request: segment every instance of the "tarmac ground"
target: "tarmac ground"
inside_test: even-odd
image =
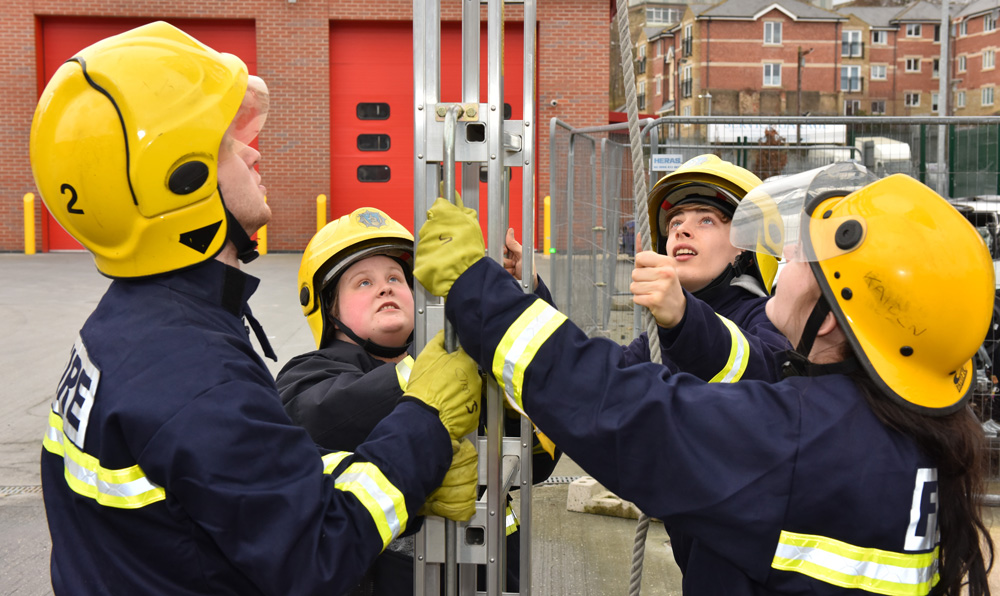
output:
[[[5,340],[0,346],[3,377],[0,386],[0,595],[51,595],[48,569],[50,546],[40,485],[38,466],[48,407],[77,333],[110,282],[98,273],[89,254],[83,253],[48,253],[32,255],[0,253],[0,319]],[[558,481],[535,487],[532,492],[532,591],[539,596],[600,596],[628,594],[635,520],[571,512],[566,509],[568,486],[566,480],[586,473],[564,456],[552,476]],[[280,358],[278,364],[265,359],[275,375],[283,363],[296,354],[313,349],[313,340],[298,304],[296,282],[300,253],[269,254],[244,267],[247,272],[262,279],[262,284],[250,303]],[[647,536],[642,595],[649,596],[679,596],[681,575],[672,557],[667,536],[661,524],[653,523]],[[1000,534],[995,530],[1000,510],[992,506],[983,512],[998,545]],[[1000,572],[994,571],[990,587],[1000,595]]]

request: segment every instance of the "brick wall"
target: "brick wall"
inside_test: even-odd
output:
[[[251,0],[210,3],[192,0],[39,0],[5,6],[6,17],[0,22],[0,73],[5,81],[0,97],[5,108],[0,117],[0,251],[22,251],[24,243],[22,198],[27,191],[36,193],[36,249],[41,250],[41,208],[31,175],[28,150],[30,124],[39,91],[37,19],[52,16],[254,19],[256,23],[257,73],[267,81],[272,94],[272,110],[259,144],[262,155],[261,170],[266,178],[273,215],[268,234],[269,250],[302,250],[302,237],[308,238],[315,225],[315,206],[309,201],[283,201],[277,197],[304,197],[329,192],[330,171],[329,130],[329,22],[344,19],[410,21],[413,8],[412,0],[296,0]],[[609,52],[608,4],[602,0],[547,0],[538,4],[537,72],[536,175],[538,179],[539,204],[548,187],[548,122],[556,116],[579,127],[606,123]],[[444,20],[461,20],[461,1],[447,0],[441,6]],[[519,6],[506,7],[506,21],[522,21],[523,13]]]

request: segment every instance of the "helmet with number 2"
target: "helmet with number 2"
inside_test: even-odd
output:
[[[30,131],[30,156],[35,182],[48,209],[63,228],[93,253],[97,268],[105,275],[117,278],[143,277],[185,268],[213,258],[226,243],[229,225],[217,180],[220,145],[225,137],[248,145],[261,129],[268,109],[268,92],[263,80],[249,76],[246,65],[236,56],[215,51],[166,22],[155,22],[94,43],[58,68],[39,99]]]

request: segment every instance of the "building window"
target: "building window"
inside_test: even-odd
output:
[[[987,49],[983,51],[982,69],[985,70],[994,68],[995,64],[995,49]]]
[[[960,55],[958,58],[958,72],[965,72],[967,65],[967,59],[965,55]]]
[[[682,52],[683,56],[692,56],[693,34],[693,28],[690,24],[685,26],[682,41]]]
[[[905,62],[905,72],[920,72],[920,58],[907,58]]]
[[[987,13],[989,14],[984,15],[984,19],[983,32],[991,32],[995,30],[996,26],[996,21],[991,13]]]
[[[886,103],[885,100],[873,100],[871,103],[871,115],[885,115],[885,107]]]
[[[939,78],[939,58],[934,58],[932,61],[932,78]]]
[[[637,110],[645,110],[646,106],[646,95],[644,86],[638,89],[637,100]]]
[[[763,40],[764,44],[769,44],[774,45],[781,44],[782,40],[782,22],[765,21],[764,24],[764,38]]]
[[[870,68],[870,78],[873,80],[887,80],[887,66],[883,65],[873,64]]]
[[[922,37],[922,29],[921,24],[906,24],[906,37]]]
[[[936,114],[939,110],[939,93],[935,92],[931,92],[931,112]]]
[[[679,22],[680,11],[677,9],[661,7],[646,7],[646,18],[647,24],[657,23],[666,24]]]
[[[852,116],[857,115],[860,110],[860,100],[845,100],[844,105],[844,116]]]
[[[966,91],[958,91],[956,95],[956,108],[964,108],[966,105]]]
[[[851,30],[842,32],[842,44],[841,53],[842,57],[861,57],[862,55],[863,45],[861,39],[861,31],[856,31]]]
[[[848,92],[857,92],[861,90],[860,66],[841,66],[841,91]]]
[[[682,116],[686,117],[690,117],[692,112],[691,106],[684,106],[682,110]],[[682,123],[682,127],[686,128],[692,125],[688,122]]]
[[[660,76],[656,76],[654,80],[655,80],[655,94],[658,95],[662,95],[662,77]]]
[[[933,40],[935,42],[940,42],[940,25],[934,25],[934,29]]]
[[[887,32],[883,30],[872,30],[872,45],[887,45]]]
[[[763,85],[766,87],[777,87],[781,86],[781,63],[765,63],[763,66]]]
[[[959,28],[959,36],[966,36],[967,34],[967,27],[968,21],[964,20],[960,23]]]
[[[906,92],[904,96],[904,105],[907,107],[918,107],[920,104],[920,92]]]
[[[681,91],[681,96],[684,98],[690,98],[692,95],[692,66],[684,66],[682,70]]]
[[[994,87],[984,87],[981,91],[981,105],[986,106],[993,105],[994,101]]]

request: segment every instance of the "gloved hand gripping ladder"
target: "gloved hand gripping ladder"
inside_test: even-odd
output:
[[[438,177],[442,168],[443,196],[455,200],[455,165],[462,163],[462,194],[466,205],[475,208],[479,203],[479,170],[485,165],[488,175],[488,255],[501,259],[507,226],[507,169],[512,166],[523,167],[523,239],[534,238],[533,135],[527,133],[534,115],[535,0],[524,0],[524,42],[525,48],[523,121],[503,121],[503,0],[488,0],[488,103],[479,104],[480,3],[464,2],[462,24],[463,104],[440,103],[440,0],[414,0],[414,230],[421,228],[426,219],[426,211],[439,194]],[[505,544],[507,494],[515,481],[520,485],[520,594],[530,594],[531,424],[522,419],[520,437],[503,437],[503,395],[490,376],[487,383],[486,416],[487,436],[478,438],[479,483],[487,488],[470,522],[451,523],[435,517],[427,518],[415,544],[416,595],[441,595],[440,580],[445,580],[445,594],[470,596],[476,593],[476,565],[486,565],[486,595],[511,594],[502,590],[506,569]],[[416,346],[422,346],[444,323],[443,306],[436,302],[428,304],[428,293],[416,291]],[[523,280],[533,280],[532,242],[524,241]],[[524,291],[531,291],[529,284],[523,283]]]

